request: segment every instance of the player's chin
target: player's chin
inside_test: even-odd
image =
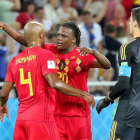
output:
[[[57,48],[59,49],[63,49],[63,45],[62,44],[58,44],[57,42]]]

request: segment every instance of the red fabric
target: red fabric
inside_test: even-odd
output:
[[[27,22],[31,20],[35,20],[34,15],[30,15],[25,12],[21,12],[18,16],[16,20],[18,22],[21,24],[21,28],[23,29]]]
[[[51,120],[54,120],[53,115],[54,110],[55,106],[55,90],[50,87],[46,81],[44,77],[44,75],[48,74],[49,73],[57,73],[57,72],[56,68],[50,69],[47,64],[48,61],[54,61],[55,64],[55,57],[53,53],[49,51],[42,49],[39,47],[34,47],[32,48],[28,48],[24,51],[12,59],[8,66],[7,72],[6,76],[5,81],[13,82],[16,84],[16,88],[18,93],[19,107],[18,106],[17,120],[27,120],[42,121],[47,122]],[[23,73],[19,70],[23,69]],[[33,93],[33,95],[30,94]]]
[[[122,3],[123,7],[124,6],[126,13],[126,19],[129,19],[131,15],[131,9],[133,5],[133,0],[123,0]]]
[[[14,131],[13,140],[41,140],[39,139],[44,140],[60,140],[60,136],[58,130],[58,129],[55,122],[49,122],[45,123],[45,122],[27,121],[16,121]]]
[[[127,33],[127,25],[126,21],[122,21],[120,24],[118,23],[114,20],[112,20],[111,23],[116,27],[120,26],[119,25],[124,27],[124,28]]]
[[[75,49],[79,49],[78,47],[74,47],[76,48],[72,51],[66,54],[63,54],[58,50],[56,45],[50,44],[45,44],[44,49],[47,49],[51,51],[55,54],[56,57],[57,67],[56,67],[58,71],[59,77],[64,81],[74,87],[82,90],[88,93],[88,91],[87,82],[89,69],[92,67],[94,68],[93,63],[95,57],[89,54],[88,56],[81,56],[79,52]],[[78,97],[68,96],[63,94],[59,92],[59,93],[56,94],[56,104],[55,113],[66,116],[78,116],[83,117],[87,116],[90,112],[89,104],[85,101],[84,101],[82,97]]]
[[[56,114],[54,114],[54,116],[56,123],[58,127],[58,129],[60,136],[60,140],[92,140],[91,125],[91,119],[90,114],[86,117],[66,117]]]

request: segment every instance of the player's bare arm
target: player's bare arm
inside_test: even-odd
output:
[[[14,84],[15,83],[9,82],[5,82],[1,90],[0,91],[0,119],[2,123],[4,119],[4,115],[6,114],[7,118],[9,118],[8,109],[8,108],[6,104],[7,101],[9,97],[9,94]]]
[[[93,49],[85,48],[87,47],[82,47],[81,49],[80,47],[79,53],[80,51],[81,55],[91,54],[96,58],[93,63],[93,65],[97,68],[108,69],[112,66],[111,65],[108,59],[103,55],[99,53]]]
[[[92,108],[94,108],[95,104],[94,96],[91,95],[86,93],[86,92],[83,91],[75,88],[71,86],[68,84],[67,84],[58,78],[58,75],[55,73],[50,73],[44,76],[47,81],[51,87],[55,89],[64,94],[71,96],[81,97],[91,105],[92,105]]]
[[[25,38],[24,34],[12,28],[6,24],[2,22],[0,22],[0,29],[3,30],[8,34],[15,40],[21,44],[25,46],[27,46],[27,42]]]

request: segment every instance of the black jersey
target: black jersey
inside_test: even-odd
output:
[[[130,82],[128,87],[125,91],[121,96],[119,102],[116,114],[114,120],[122,124],[133,127],[140,128],[140,37],[137,37],[132,41],[128,43],[121,46],[120,51],[118,57],[120,67],[122,63],[127,63],[128,66],[131,67],[131,71]]]

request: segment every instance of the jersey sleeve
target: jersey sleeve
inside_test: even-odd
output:
[[[87,56],[85,55],[83,56],[83,60],[82,61],[86,69],[95,68],[95,65],[94,67],[93,63],[95,59],[95,57],[93,55],[89,54]]]
[[[132,48],[131,44],[127,44],[129,45],[125,44],[121,46],[118,56],[118,61],[120,66],[127,66],[131,67],[132,63],[132,54],[133,56]]]
[[[132,47],[132,45],[130,44],[126,45],[128,44],[125,44],[121,46],[118,57],[119,65],[120,65],[119,70],[119,76],[124,76],[130,78],[131,74],[131,68],[133,56]]]
[[[48,52],[43,54],[42,57],[41,69],[42,71],[43,76],[44,76],[49,73],[57,73],[56,67],[56,63],[55,56],[52,52],[48,51]]]
[[[7,73],[6,74],[5,81],[10,82],[16,83],[15,82],[12,72],[12,68],[11,65],[12,61],[10,61],[7,67]]]
[[[49,51],[53,50],[54,47],[58,47],[57,46],[56,44],[46,43],[42,48],[47,50],[51,50]]]

